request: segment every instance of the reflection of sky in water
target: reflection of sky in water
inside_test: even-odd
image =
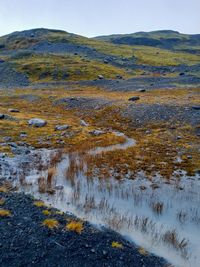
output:
[[[105,180],[94,178],[87,178],[80,169],[75,176],[73,182],[66,177],[67,170],[71,160],[75,160],[78,166],[79,159],[78,155],[73,156],[76,158],[65,156],[57,166],[56,174],[53,180],[53,187],[61,188],[52,195],[46,194],[40,194],[38,191],[38,177],[47,177],[47,171],[37,172],[33,171],[30,175],[26,177],[26,182],[30,185],[23,186],[22,190],[28,193],[32,193],[36,197],[42,199],[55,207],[64,211],[68,211],[95,224],[102,225],[106,225],[126,236],[129,240],[134,240],[138,245],[142,246],[158,255],[162,256],[177,266],[194,267],[199,267],[200,257],[200,212],[198,208],[200,203],[200,176],[188,177],[182,171],[180,179],[173,177],[168,185],[163,179],[158,176],[151,181],[147,180],[141,171],[135,180],[127,180],[119,181],[112,178]],[[169,230],[175,230],[178,236],[179,243],[183,239],[188,240],[188,245],[187,249],[177,250],[162,240],[164,235]],[[98,148],[89,152],[90,154],[94,154],[108,151],[116,149],[125,149],[135,144],[134,140],[127,138],[126,143],[104,148]],[[159,186],[156,190],[151,187],[152,182]],[[163,207],[159,213],[156,208],[159,204]],[[141,191],[142,186],[147,188]]]

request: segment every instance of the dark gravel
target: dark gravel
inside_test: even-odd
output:
[[[41,225],[43,220],[47,218],[42,212],[43,208],[38,208],[33,205],[33,199],[29,196],[19,193],[0,193],[0,197],[5,198],[4,209],[8,209],[12,215],[11,217],[0,217],[0,267],[21,267],[25,266],[52,267],[61,267],[65,266],[76,267],[93,267],[113,266],[134,267],[156,267],[167,266],[165,260],[149,254],[148,256],[141,255],[135,245],[127,241],[120,235],[112,231],[105,229],[98,230],[86,222],[82,233],[78,234],[74,232],[65,230],[66,220],[74,219],[73,215],[61,215],[55,214],[50,216],[59,221],[59,228],[55,230],[51,230]],[[123,244],[123,249],[111,248],[112,241],[117,241]]]
[[[29,85],[29,81],[27,77],[23,74],[16,71],[9,63],[3,62],[4,63],[0,63],[0,87],[8,87],[23,86],[27,86]]]

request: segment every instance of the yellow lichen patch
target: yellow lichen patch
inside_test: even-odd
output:
[[[3,205],[4,205],[5,201],[5,199],[4,198],[0,198],[0,206]]]
[[[57,220],[55,219],[45,219],[42,224],[42,225],[47,227],[51,229],[56,228],[58,228],[59,224]]]
[[[47,205],[42,201],[34,201],[34,203],[33,204],[37,207],[46,207]]]
[[[112,243],[112,247],[115,248],[117,248],[122,249],[123,247],[124,246],[120,243],[116,241],[113,241]]]
[[[42,213],[47,216],[51,215],[51,212],[48,210],[43,210]]]
[[[0,217],[7,217],[11,216],[11,212],[8,210],[0,209]]]
[[[148,252],[142,247],[141,246],[138,250],[138,252],[142,255],[147,256],[148,254]]]
[[[76,232],[80,234],[83,230],[84,229],[83,224],[82,222],[72,221],[66,225],[66,229],[68,229],[68,230]]]

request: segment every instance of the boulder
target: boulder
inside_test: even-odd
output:
[[[134,97],[132,97],[127,100],[131,101],[137,101],[141,98],[136,96]]]
[[[32,118],[34,119],[30,119],[28,122],[28,123],[30,126],[39,127],[43,127],[48,123],[44,120],[39,118]]]
[[[63,131],[68,129],[69,127],[69,125],[56,125],[55,128],[56,131]]]
[[[19,113],[20,111],[17,109],[10,109],[7,111],[15,113]]]

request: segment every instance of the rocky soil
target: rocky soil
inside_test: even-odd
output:
[[[167,266],[165,260],[146,253],[144,250],[127,241],[120,235],[107,229],[98,229],[87,222],[83,223],[83,229],[81,233],[74,232],[66,229],[66,223],[72,220],[78,220],[73,215],[67,214],[61,214],[56,210],[50,207],[35,207],[33,198],[20,193],[0,193],[0,198],[4,203],[2,208],[10,212],[9,216],[0,217],[0,266],[5,267],[20,266],[36,266],[45,267],[49,266],[53,267],[64,266],[76,267],[85,266],[99,266],[122,267],[126,266],[149,267],[162,267]],[[58,222],[58,226],[52,229],[41,224],[46,218],[53,218]],[[44,215],[43,210],[48,210],[51,215]],[[120,246],[116,248],[113,242],[116,242]]]

